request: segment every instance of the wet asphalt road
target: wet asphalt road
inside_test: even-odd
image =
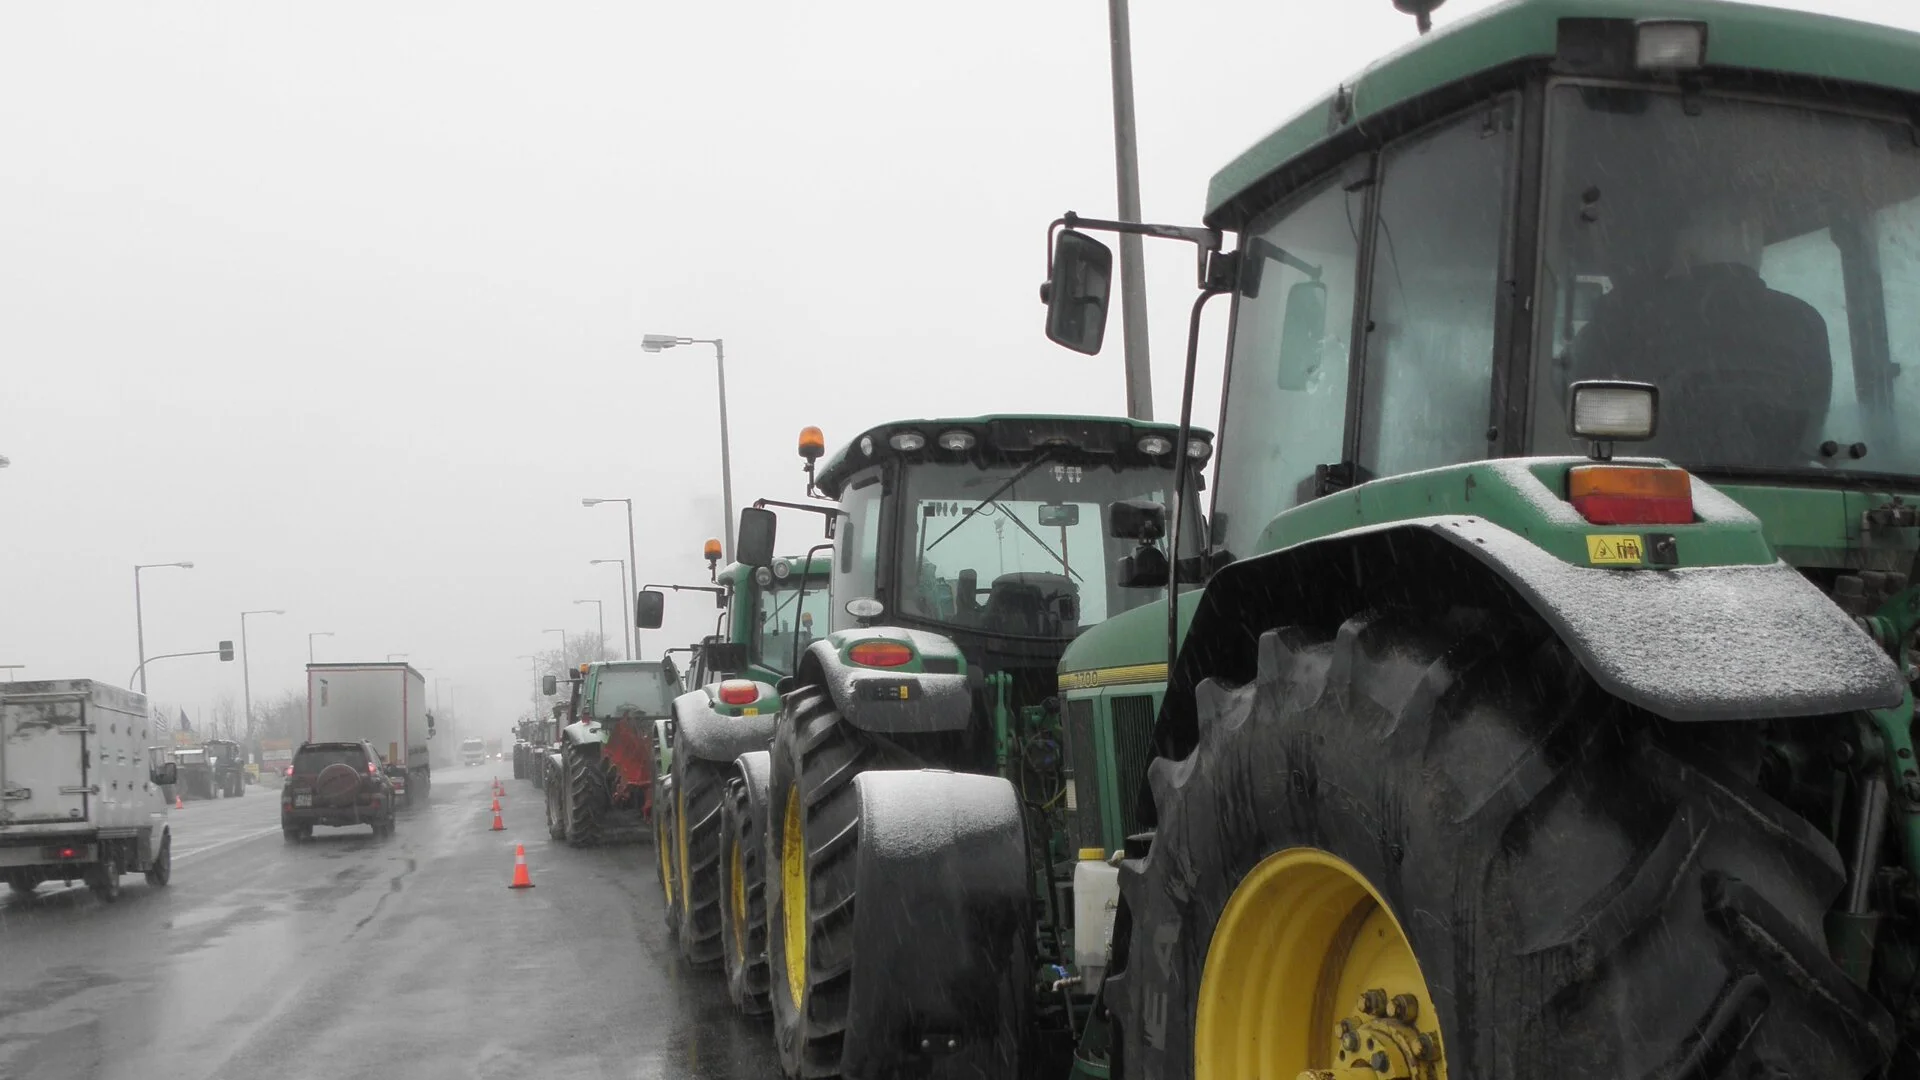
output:
[[[490,765],[436,771],[430,805],[403,813],[394,839],[376,842],[368,829],[318,830],[313,842],[289,847],[278,832],[277,788],[233,800],[191,802],[172,815],[175,861],[172,885],[159,890],[128,874],[118,903],[103,904],[81,885],[43,884],[32,897],[0,893],[0,1077],[115,1080],[400,1077],[769,1080],[780,1076],[765,1022],[737,1017],[717,971],[689,969],[669,943],[649,844],[575,851],[547,839],[539,791],[503,776],[505,832],[489,832]],[[535,889],[509,891],[515,842],[524,843]]]

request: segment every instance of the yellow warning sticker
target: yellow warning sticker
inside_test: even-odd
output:
[[[1644,563],[1644,545],[1640,536],[1631,534],[1595,534],[1586,536],[1590,562],[1595,565],[1640,565]]]

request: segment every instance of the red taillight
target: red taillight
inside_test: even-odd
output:
[[[755,703],[759,697],[759,690],[754,682],[747,680],[726,680],[721,683],[718,690],[720,701],[730,705],[746,705]]]
[[[847,655],[852,662],[863,666],[884,668],[901,666],[913,660],[914,653],[911,647],[902,643],[887,641],[869,641],[854,644]]]
[[[73,859],[79,857],[79,851],[71,847],[61,848],[57,856],[62,859]]]
[[[1679,468],[1602,465],[1586,465],[1573,467],[1568,474],[1569,501],[1584,518],[1593,524],[1612,525],[1690,524],[1694,521],[1690,474]]]
[[[291,812],[294,808],[293,803],[283,803],[283,811]]]
[[[377,763],[369,761],[367,765],[367,772],[369,776],[377,776],[378,774]]]

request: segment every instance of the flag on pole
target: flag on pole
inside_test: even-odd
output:
[[[183,731],[191,732],[193,729],[184,708],[180,709],[180,730]]]

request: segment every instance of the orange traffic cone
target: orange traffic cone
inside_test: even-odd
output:
[[[177,792],[176,796],[175,809],[180,810],[184,810],[184,804],[180,795]]]
[[[495,797],[492,801],[491,810],[497,812],[501,809],[498,797]]]
[[[524,849],[524,844],[516,844],[514,873],[509,888],[516,889],[533,888],[525,858]]]
[[[504,827],[500,811],[496,804],[494,809],[492,825],[490,831],[504,831]]]

